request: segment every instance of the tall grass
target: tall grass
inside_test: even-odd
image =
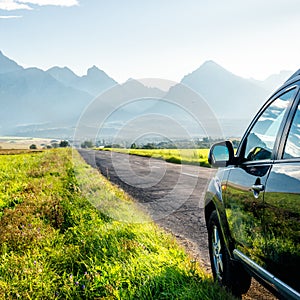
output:
[[[70,150],[51,150],[45,152],[30,154],[0,156],[0,197],[1,201],[0,236],[0,299],[233,299],[223,290],[189,258],[172,237],[164,232],[137,209],[132,201],[125,193],[113,186],[97,172],[85,164],[76,152],[72,159]],[[112,213],[101,209],[109,204],[121,212]],[[122,216],[123,221],[113,218]],[[129,215],[135,215],[133,220]]]

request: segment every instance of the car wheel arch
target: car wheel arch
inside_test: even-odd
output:
[[[207,227],[210,219],[210,218],[214,211],[217,213],[224,241],[228,250],[230,258],[234,260],[234,257],[232,253],[235,248],[235,243],[233,238],[232,238],[226,216],[225,210],[223,206],[219,200],[214,201],[212,200],[206,205],[205,210],[205,217]],[[218,205],[217,201],[221,204]]]

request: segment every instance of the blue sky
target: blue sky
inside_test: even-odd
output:
[[[159,78],[180,81],[183,76],[193,71],[207,60],[213,60],[235,74],[248,78],[264,79],[269,75],[284,70],[296,71],[300,66],[300,41],[299,37],[300,21],[300,0],[224,0],[181,0],[108,0],[0,0],[0,50],[6,55],[26,67],[34,66],[45,70],[55,65],[69,67],[79,75],[83,75],[90,66],[95,65],[119,82],[123,82],[130,78]]]

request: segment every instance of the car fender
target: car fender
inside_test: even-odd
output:
[[[204,203],[205,207],[205,214],[206,224],[207,226],[211,213],[216,210],[219,220],[221,228],[225,243],[229,253],[230,257],[233,258],[232,252],[235,244],[230,232],[225,210],[224,202],[223,200],[225,196],[226,190],[227,181],[230,173],[230,168],[219,168],[215,176],[211,180],[209,184],[205,197]]]

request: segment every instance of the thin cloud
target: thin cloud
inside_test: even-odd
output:
[[[47,6],[45,5],[58,6],[65,7],[78,6],[79,4],[78,0],[0,0],[0,10],[12,11],[15,10],[33,10],[32,5]]]
[[[13,10],[30,10],[33,9],[29,6],[25,4],[22,4],[13,0],[0,0],[0,10],[12,11]]]
[[[22,18],[22,16],[0,16],[0,19],[13,19]]]
[[[0,14],[0,19],[11,19],[18,18],[22,18],[22,16],[18,15],[19,16],[15,15],[7,16],[1,16]]]
[[[50,5],[57,6],[69,7],[74,6],[78,6],[79,4],[77,0],[18,0],[17,2],[21,3],[32,4],[42,6]]]

